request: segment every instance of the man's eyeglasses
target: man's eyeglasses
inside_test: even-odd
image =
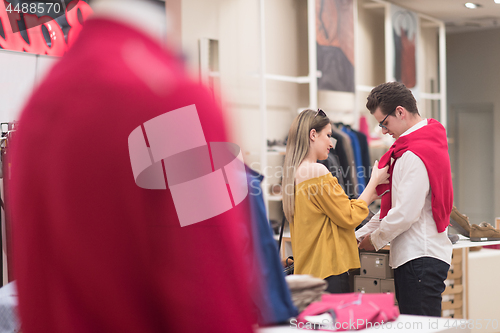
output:
[[[323,110],[319,109],[316,111],[316,113],[314,117],[315,118],[319,115],[321,115],[323,117],[327,117],[327,116]]]
[[[384,125],[383,124],[389,116],[395,112],[397,108],[395,109],[391,112],[392,113],[387,114],[383,120],[379,123],[379,127],[381,127],[383,129],[388,130],[386,126]]]

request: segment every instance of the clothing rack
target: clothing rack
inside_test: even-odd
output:
[[[330,151],[328,159],[320,162],[328,168],[334,177],[338,179],[340,185],[351,199],[358,197],[364,189],[370,176],[370,168],[371,164],[368,146],[367,135],[360,132],[354,129],[349,125],[342,122],[332,122],[332,138],[335,139],[335,145]]]

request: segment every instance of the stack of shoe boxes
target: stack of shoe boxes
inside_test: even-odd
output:
[[[361,264],[360,275],[354,276],[354,291],[364,293],[395,293],[393,274],[393,271],[389,265],[389,251],[383,251],[375,252],[360,252],[360,260]]]
[[[354,276],[354,291],[364,293],[395,293],[393,274],[393,270],[389,267],[389,252],[382,250],[378,252],[360,252],[360,258],[361,264],[360,275]],[[455,249],[453,252],[452,261],[446,282],[446,288],[442,295],[442,317],[449,318],[463,318],[463,288],[462,249]],[[394,303],[397,304],[396,298]]]
[[[442,317],[449,318],[463,318],[463,295],[464,291],[463,284],[462,255],[462,249],[453,249],[452,260],[448,274],[447,280],[445,280],[446,288],[442,295]]]

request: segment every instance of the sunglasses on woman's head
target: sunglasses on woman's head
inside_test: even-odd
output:
[[[327,116],[324,111],[318,108],[318,110],[317,110],[315,115],[314,118],[318,116],[319,115],[321,115],[323,117],[327,117]]]

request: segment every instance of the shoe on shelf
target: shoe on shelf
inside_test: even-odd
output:
[[[500,230],[495,229],[494,227],[487,223],[483,222],[479,225],[475,224],[471,225],[470,234],[470,240],[474,242],[487,241],[496,241],[500,240]]]
[[[463,236],[470,237],[471,226],[469,222],[469,220],[467,216],[459,212],[455,206],[453,206],[450,217],[450,223],[453,228],[459,233],[463,235]]]

